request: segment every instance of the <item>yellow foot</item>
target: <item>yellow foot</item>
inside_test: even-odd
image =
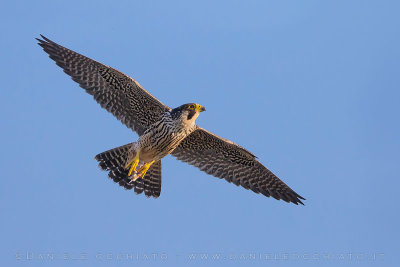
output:
[[[130,167],[129,171],[128,176],[132,176],[131,175],[134,170],[136,173],[136,167],[138,166],[139,160],[139,151],[138,151],[133,159],[126,164],[125,168],[128,169]]]
[[[133,180],[134,181],[135,181],[140,178],[145,178],[143,177],[147,174],[146,173],[150,167],[154,162],[154,160],[150,162],[143,165],[138,171],[138,175],[137,175],[131,179]]]

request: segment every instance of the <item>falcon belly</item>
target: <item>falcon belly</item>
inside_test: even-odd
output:
[[[132,144],[127,159],[126,169],[130,168],[127,176],[131,176],[134,171],[134,174],[131,180],[135,181],[139,178],[143,178],[150,167],[153,163],[158,161],[172,152],[180,143],[185,138],[196,129],[195,121],[199,114],[206,109],[202,106],[194,103],[183,105],[171,111],[164,114],[159,121],[150,126],[139,138],[138,142]],[[141,165],[140,169],[136,171],[137,166]]]

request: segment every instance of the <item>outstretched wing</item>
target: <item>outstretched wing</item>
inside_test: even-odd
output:
[[[195,166],[206,173],[219,178],[223,178],[227,181],[251,190],[257,193],[261,193],[267,197],[271,196],[279,200],[279,199],[296,204],[300,203],[304,205],[300,199],[304,199],[283,182],[269,170],[260,163],[252,153],[230,141],[217,136],[199,127],[199,128],[183,140],[180,144],[172,153],[176,158],[191,165]]]
[[[44,40],[38,39],[38,43],[49,56],[52,59],[76,82],[90,94],[101,106],[111,113],[125,125],[135,131],[140,135],[166,111],[171,109],[164,105],[140,86],[138,82],[126,75],[114,69],[66,48],[61,46],[45,37],[41,35]]]

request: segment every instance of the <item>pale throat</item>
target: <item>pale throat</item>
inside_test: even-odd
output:
[[[193,115],[193,117],[189,120],[187,120],[187,114],[183,114],[183,116],[181,116],[180,120],[177,121],[178,125],[177,126],[189,134],[190,133],[194,130],[195,130],[196,126],[195,122],[199,115],[199,113],[197,113]]]

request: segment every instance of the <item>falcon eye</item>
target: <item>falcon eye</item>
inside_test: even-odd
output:
[[[189,109],[193,109],[191,110],[195,109],[195,106],[194,105],[190,105],[189,108]]]

